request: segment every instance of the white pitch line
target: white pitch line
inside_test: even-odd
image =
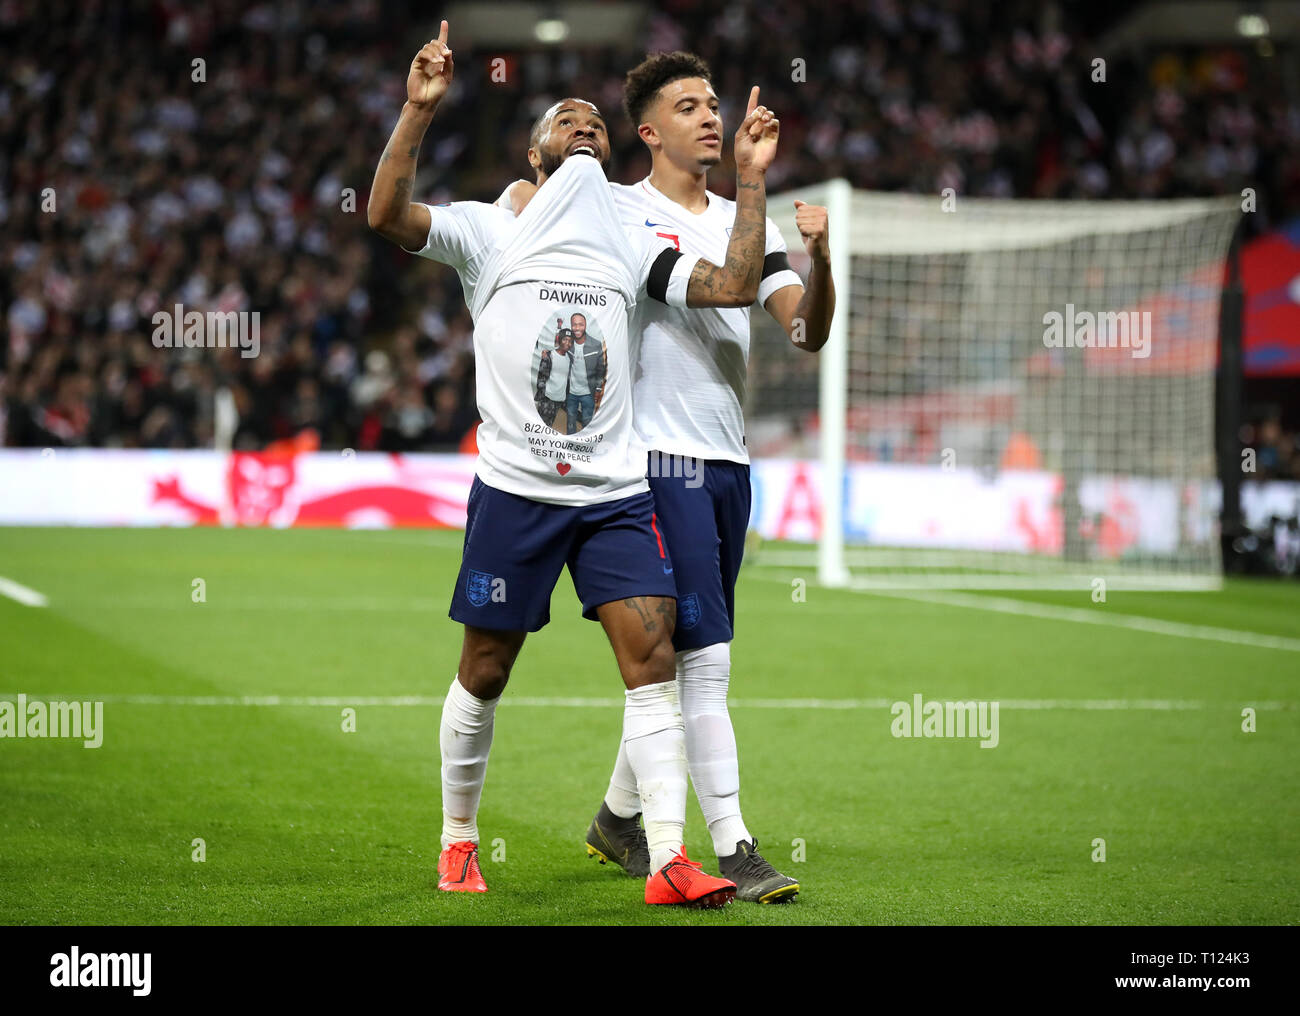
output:
[[[1073,608],[1014,599],[957,592],[943,592],[905,591],[854,584],[841,590],[848,592],[1032,617],[1043,619],[1109,626],[1163,635],[1300,653],[1300,639],[1269,635],[1250,631],[1184,623],[1093,609]],[[776,576],[760,575],[762,580],[786,583],[788,579]]]
[[[925,560],[916,562],[880,560],[861,564],[851,583],[852,589],[860,591],[893,590],[907,591],[946,590],[952,589],[1090,592],[1097,575],[1090,573],[1053,572],[1035,573],[977,572],[953,572],[943,570],[961,566],[958,562],[945,560]],[[1111,591],[1220,591],[1224,587],[1221,576],[1181,576],[1158,573],[1129,573],[1102,576]],[[802,559],[794,555],[780,556],[764,552],[755,565],[767,569],[788,570],[817,567],[815,558]],[[874,575],[871,570],[891,564],[904,564],[919,571],[888,575]],[[938,570],[940,574],[927,574],[926,570]]]
[[[43,594],[4,577],[0,575],[0,594],[27,606],[36,607],[44,607],[48,605],[48,600]]]
[[[1034,603],[1015,599],[959,593],[919,592],[890,592],[871,590],[875,595],[1038,618],[1118,627],[1162,635],[1300,653],[1300,639],[1269,635],[1255,632],[1161,620],[1137,615],[1117,614],[1102,611]]]
[[[240,611],[262,612],[283,611],[318,613],[329,611],[390,613],[403,612],[423,613],[447,609],[448,600],[415,597],[403,599],[372,597],[357,597],[333,599],[316,599],[308,597],[290,597],[248,598],[225,600],[209,591],[207,600],[198,604],[191,602],[187,587],[182,595],[164,599],[157,597],[117,597],[103,601],[88,599],[60,599],[60,606],[73,610],[79,609],[100,612],[109,610]]]
[[[33,699],[57,701],[86,700],[113,704],[136,705],[252,707],[439,707],[446,696],[182,696],[143,694],[105,694],[79,693],[74,695],[28,695]],[[1188,711],[1222,708],[1236,710],[1246,704],[1260,710],[1279,711],[1295,709],[1296,703],[1281,701],[1257,701],[1245,698],[1238,702],[1211,703],[1199,700],[1124,699],[996,699],[1002,709],[1038,711]],[[891,708],[897,700],[882,698],[860,699],[739,699],[728,701],[731,708],[806,710],[883,710]],[[535,697],[506,695],[501,704],[525,707],[588,708],[620,708],[625,704],[623,698],[573,697]],[[0,701],[15,700],[18,693],[0,693]],[[951,701],[967,701],[968,695]]]

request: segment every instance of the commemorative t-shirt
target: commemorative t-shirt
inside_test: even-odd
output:
[[[571,389],[571,378],[573,359],[572,354],[544,348],[540,352],[539,372],[545,367],[546,382],[543,397],[556,402],[565,402]]]
[[[634,416],[637,435],[648,448],[667,453],[748,463],[744,425],[751,308],[682,308],[643,301],[633,316]],[[724,264],[735,216],[736,203],[709,192],[707,210],[695,215],[654,188],[647,178],[635,185],[609,185],[624,224],[658,241],[670,243],[688,256]],[[761,307],[776,290],[803,282],[789,266],[786,243],[770,217],[766,222],[765,261],[756,304]]]
[[[587,379],[586,366],[586,356],[581,346],[575,346],[575,353],[570,375],[569,393],[576,395],[584,395],[591,394]]]
[[[480,416],[478,477],[489,486],[542,502],[575,505],[599,503],[645,491],[645,447],[637,441],[633,427],[629,315],[639,300],[649,299],[684,308],[688,281],[696,262],[647,232],[621,226],[603,169],[593,158],[581,154],[565,160],[518,217],[498,205],[462,201],[429,208],[431,226],[426,244],[417,254],[456,268],[475,324],[476,392]],[[585,347],[602,343],[606,361],[603,394],[589,421],[579,412],[572,421],[557,397],[561,372],[567,387],[583,352],[572,337],[575,316],[586,321]]]

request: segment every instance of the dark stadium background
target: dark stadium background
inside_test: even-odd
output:
[[[561,44],[505,47],[455,26],[467,3],[439,12],[425,3],[67,2],[0,5],[0,446],[211,447],[213,393],[230,386],[241,416],[234,447],[252,450],[314,430],[324,448],[451,451],[463,445],[475,422],[471,325],[454,274],[403,254],[366,229],[365,204],[374,166],[400,109],[410,56],[449,13],[458,78],[422,149],[416,195],[425,200],[490,199],[523,171],[528,124],[555,96],[590,96],[612,115],[615,179],[635,182],[649,161],[618,109],[622,73],[648,50],[691,48],[711,62],[729,126],[752,81],[782,118],[781,154],[768,182],[772,192],[841,176],[861,188],[1027,198],[1166,198],[1257,191],[1257,211],[1242,218],[1245,243],[1300,216],[1300,92],[1293,36],[1244,38],[1230,30],[1194,43],[1170,36],[1176,17],[1145,24],[1153,4],[1029,0],[835,3],[675,2],[640,5],[639,30],[616,39],[592,38],[577,24]],[[190,361],[149,345],[149,315],[179,302],[262,312],[262,355],[246,361],[231,353]],[[1295,377],[1250,377],[1237,400],[1241,442],[1259,451],[1259,479],[1300,477],[1300,404]],[[1106,85],[1090,85],[1087,57],[1110,38]],[[710,185],[728,195],[730,164],[723,163]],[[812,68],[805,83],[790,81],[794,56]],[[54,187],[59,214],[41,212],[41,193]],[[1226,4],[1226,25],[1258,5]],[[504,59],[505,81],[490,82],[487,67]],[[194,58],[205,60],[205,83],[192,82]],[[354,212],[341,211],[347,188],[355,192]]]

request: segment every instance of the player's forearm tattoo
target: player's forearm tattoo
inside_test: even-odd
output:
[[[696,262],[688,287],[688,302],[692,305],[709,305],[721,296],[726,296],[736,305],[746,305],[756,300],[762,270],[766,236],[765,191],[764,179],[760,176],[738,179],[736,215],[724,265],[720,267],[705,261]]]
[[[385,148],[381,157],[381,164],[388,162],[391,158],[391,138],[389,143]],[[418,154],[419,145],[411,145],[408,151],[408,158],[415,159]]]
[[[695,265],[688,286],[688,297],[693,298],[700,294],[714,295],[717,291],[718,284],[717,279],[720,269],[713,264],[700,260]]]
[[[370,200],[372,222],[398,222],[408,206],[414,185],[417,158],[421,142],[433,113],[413,110],[409,105],[404,109],[382,154],[376,169]]]

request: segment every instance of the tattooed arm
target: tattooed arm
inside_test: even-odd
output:
[[[812,205],[795,200],[796,224],[811,261],[811,269],[806,287],[796,284],[785,286],[772,293],[765,302],[765,307],[798,348],[813,352],[820,350],[827,341],[835,307],[835,290],[832,277],[828,233],[828,213],[825,207]]]
[[[418,151],[429,124],[452,79],[454,63],[451,49],[447,45],[448,23],[442,20],[439,37],[425,45],[412,61],[407,81],[408,99],[376,169],[367,211],[367,223],[376,232],[410,250],[417,250],[425,246],[431,224],[428,210],[422,205],[411,202]]]
[[[757,103],[759,89],[756,85],[751,91],[746,116],[736,134],[734,147],[737,166],[737,191],[736,214],[724,265],[720,266],[701,260],[694,267],[687,290],[687,307],[746,307],[757,300],[765,253],[766,221],[765,173],[774,158],[779,132],[779,122],[771,112]]]

